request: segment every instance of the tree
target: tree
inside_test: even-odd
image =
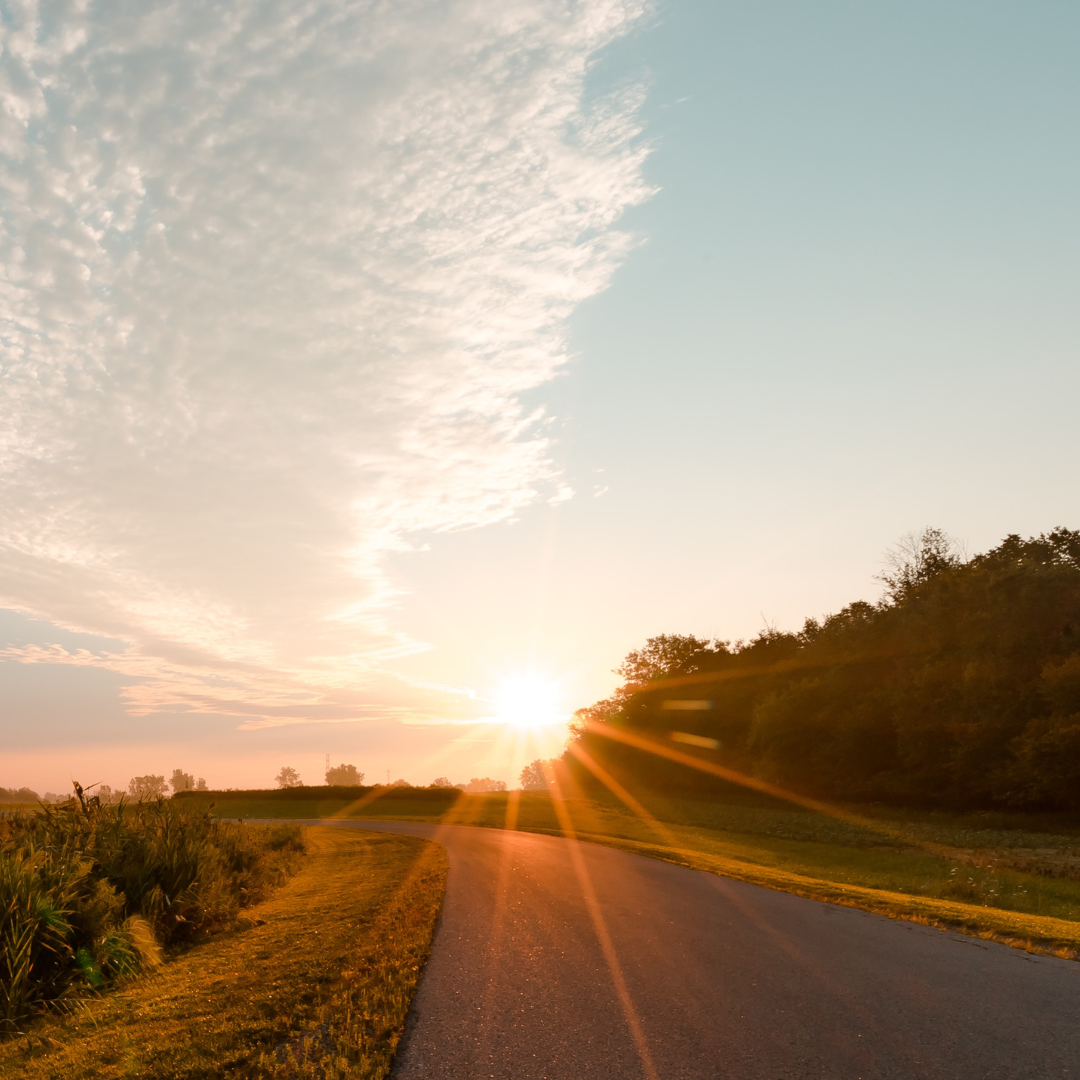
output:
[[[354,764],[343,764],[326,770],[325,777],[327,785],[336,786],[361,786],[365,775],[359,772]]]
[[[193,775],[187,773],[180,769],[174,769],[172,775],[170,783],[174,793],[193,790],[195,786],[195,779]]]
[[[283,767],[275,778],[278,787],[283,789],[303,786],[298,773],[293,767]]]
[[[198,778],[194,786],[194,790],[202,792],[208,790],[207,781],[203,778]]]
[[[472,778],[464,790],[471,793],[503,792],[507,790],[506,782],[494,780],[485,776],[485,778]]]
[[[394,787],[412,787],[413,785],[403,778],[399,778],[391,783],[389,786]]]
[[[430,785],[433,788],[450,788],[454,786],[448,777],[437,777]]]
[[[552,763],[541,759],[537,759],[523,768],[520,774],[520,785],[525,790],[546,790],[548,786],[548,771]]]
[[[167,787],[164,776],[150,774],[134,777],[129,782],[128,791],[131,796],[139,801],[146,801],[163,797],[166,793]]]
[[[945,571],[959,567],[965,562],[959,544],[940,528],[927,527],[920,533],[911,532],[902,537],[895,547],[887,550],[885,558],[886,568],[877,578],[886,586],[888,597],[895,602],[901,601],[917,588]]]
[[[698,670],[703,659],[716,650],[726,648],[723,642],[714,643],[707,639],[700,639],[692,635],[663,634],[647,640],[645,647],[630,652],[616,672],[629,683],[642,686],[660,679],[690,674]]]
[[[18,789],[9,789],[0,787],[0,802],[25,803],[33,803],[39,801],[39,797],[37,793],[27,787],[23,787]]]

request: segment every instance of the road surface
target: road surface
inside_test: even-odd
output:
[[[445,905],[393,1073],[395,1080],[729,1080],[878,1080],[882,1078],[948,1078],[952,1080],[1080,1079],[1080,964],[769,890],[596,845],[533,834],[411,823],[357,821],[339,824],[436,838],[448,850],[450,870]]]

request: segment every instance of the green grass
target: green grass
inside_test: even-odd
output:
[[[645,795],[640,798],[659,826],[632,814],[612,797],[577,793],[564,804],[573,832],[583,838],[804,895],[952,928],[1071,957],[1080,950],[1080,835],[1072,818],[904,812],[879,808],[840,807],[836,817],[749,799],[723,802]],[[288,803],[236,799],[226,809],[253,817],[293,816],[417,820],[562,834],[563,825],[547,793],[459,795],[446,809],[400,790],[391,797],[368,802],[297,800]]]
[[[28,1080],[137,1077],[206,1080],[211,1078],[312,1077],[378,1080],[386,1076],[403,1029],[406,1012],[428,952],[445,885],[446,861],[441,847],[416,838],[317,828],[305,830],[307,850],[301,870],[269,899],[247,911],[238,927],[179,953],[154,975],[144,975],[70,1016],[51,1017],[34,1026],[29,1038],[0,1044],[0,1075]]]

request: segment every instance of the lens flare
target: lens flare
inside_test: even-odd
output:
[[[497,719],[506,724],[518,727],[537,727],[566,722],[566,717],[560,714],[557,697],[557,687],[549,680],[531,673],[519,675],[504,681],[496,698]]]

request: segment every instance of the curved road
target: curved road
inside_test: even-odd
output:
[[[534,834],[412,823],[357,821],[340,825],[426,836],[446,845],[450,869],[444,909],[393,1074],[396,1080],[587,1080],[810,1080],[905,1078],[1004,1080],[1080,1077],[1080,964],[794,896],[594,845]]]

